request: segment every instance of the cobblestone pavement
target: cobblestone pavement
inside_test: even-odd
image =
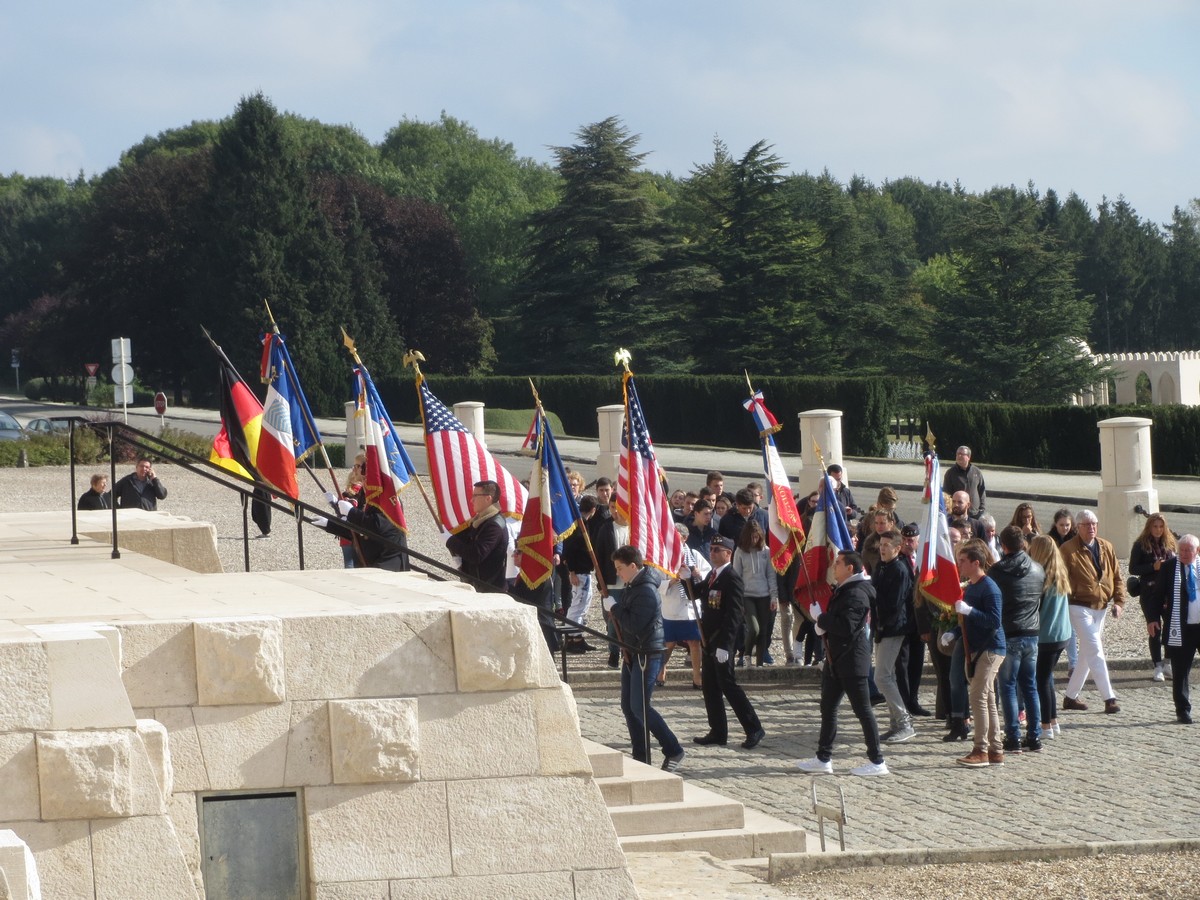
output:
[[[1195,836],[1200,822],[1200,768],[1195,765],[1197,730],[1176,724],[1169,684],[1153,684],[1140,672],[1136,678],[1116,678],[1123,711],[1108,716],[1090,684],[1083,694],[1091,709],[1060,714],[1063,733],[1038,754],[1009,755],[1005,765],[979,770],[957,766],[953,760],[970,750],[970,742],[942,743],[942,725],[933,719],[918,720],[916,739],[884,750],[892,775],[876,779],[848,776],[848,768],[865,761],[861,731],[847,704],[843,704],[834,756],[835,777],[845,793],[849,819],[846,832],[847,849],[1026,845],[1036,843],[1182,838]],[[690,739],[708,730],[699,691],[665,691],[655,695],[655,706],[684,743],[688,754],[681,773],[687,780],[814,832],[818,824],[809,811],[809,777],[795,770],[794,761],[815,755],[819,716],[816,688],[798,690],[748,690],[768,736],[753,752],[740,749],[741,734],[733,717],[729,747],[695,747]],[[628,736],[614,691],[575,689],[583,736],[628,752]]]

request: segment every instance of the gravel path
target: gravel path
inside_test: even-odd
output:
[[[1195,898],[1200,892],[1194,877],[1200,861],[1200,851],[1155,855],[1118,855],[1048,861],[987,864],[933,865],[918,867],[890,867],[814,873],[776,884],[781,893],[798,898],[838,897],[844,900],[907,900],[914,897],[938,898],[993,897],[1035,897],[1044,900],[1075,900],[1079,898]]]

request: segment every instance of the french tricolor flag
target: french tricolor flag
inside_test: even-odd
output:
[[[963,597],[960,579],[950,541],[941,485],[940,465],[935,453],[931,452],[926,459],[926,475],[924,500],[929,506],[926,525],[922,532],[917,558],[919,567],[918,583],[921,594],[937,608],[945,613],[951,611],[954,604]]]

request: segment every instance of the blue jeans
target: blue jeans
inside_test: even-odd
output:
[[[965,658],[963,650],[963,642],[961,637],[954,643],[952,651],[949,674],[950,697],[949,702],[949,715],[954,717],[969,718],[970,714],[966,674],[965,673]]]
[[[1038,636],[1012,637],[1007,639],[1007,653],[999,672],[1000,690],[1006,725],[1006,736],[1012,739],[1020,739],[1018,700],[1017,693],[1018,687],[1025,704],[1027,734],[1030,739],[1041,738],[1041,719],[1037,685]]]
[[[646,655],[634,655],[632,662],[623,662],[621,670],[621,707],[629,731],[634,759],[649,764],[650,754],[645,741],[645,727],[648,720],[650,731],[659,743],[665,755],[669,757],[677,756],[683,751],[680,743],[660,715],[650,704],[657,676],[661,668],[662,656],[660,651]],[[644,662],[645,710],[643,714],[643,693],[639,686],[639,676]]]

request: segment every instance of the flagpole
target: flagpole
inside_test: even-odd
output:
[[[323,442],[319,440],[317,444],[333,484],[333,493],[340,498],[341,488]],[[292,368],[285,363],[285,373],[294,392],[299,396],[303,396],[298,379]],[[311,417],[306,403],[299,403],[301,411],[307,425],[313,434],[319,435],[320,431]],[[282,337],[268,302],[264,297],[264,304],[275,336]],[[319,489],[322,488],[319,480],[306,460],[299,461],[313,478]]]
[[[580,514],[575,520],[576,527],[580,530],[586,549],[593,564],[596,575],[599,592],[602,598],[607,598],[609,594],[605,581],[601,575],[600,565],[583,518]],[[545,415],[539,395],[533,382],[530,377],[529,381],[535,404],[535,418],[541,418]],[[540,453],[540,442],[545,439],[540,429],[538,435],[538,449]]]

